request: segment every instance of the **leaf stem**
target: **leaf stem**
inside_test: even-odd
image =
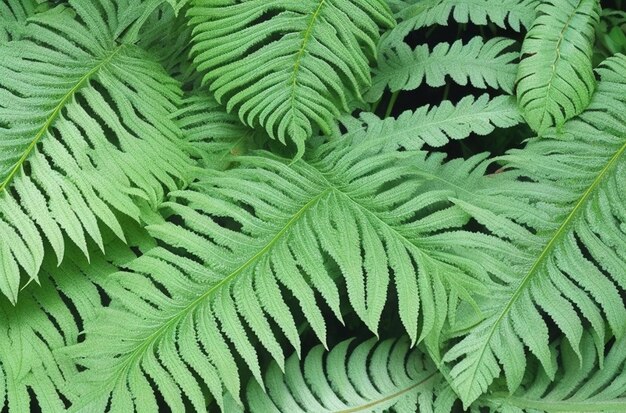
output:
[[[393,108],[395,104],[399,94],[399,91],[396,91],[391,95],[390,100],[387,107],[384,118],[388,118],[390,116],[393,110]]]

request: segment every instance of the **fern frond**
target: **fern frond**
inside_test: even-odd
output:
[[[114,306],[103,313],[101,321],[90,326],[87,340],[71,350],[88,370],[77,377],[77,385],[83,388],[82,408],[99,411],[110,397],[113,411],[151,410],[157,401],[144,390],[150,376],[172,410],[182,410],[181,388],[198,412],[206,409],[200,383],[207,386],[221,406],[224,391],[238,397],[240,380],[232,349],[242,357],[258,381],[262,382],[257,350],[264,348],[284,367],[284,353],[276,333],[280,331],[298,352],[300,344],[294,313],[287,304],[283,291],[289,291],[319,339],[325,342],[326,324],[319,306],[325,305],[341,320],[339,290],[334,269],[339,267],[351,307],[370,329],[376,333],[392,282],[398,298],[399,316],[412,342],[423,341],[436,352],[440,334],[448,309],[448,288],[466,300],[470,292],[484,292],[486,274],[469,259],[456,254],[455,239],[467,235],[459,229],[467,222],[467,214],[447,200],[454,196],[472,202],[483,184],[484,156],[441,164],[442,157],[415,152],[384,151],[385,139],[361,139],[357,136],[328,143],[295,162],[262,152],[237,158],[240,167],[221,172],[211,172],[188,190],[174,192],[162,211],[170,218],[148,228],[161,245],[127,266],[127,270],[112,277]],[[134,398],[143,395],[142,407]]]
[[[386,33],[382,40],[380,50],[385,51],[391,47],[395,47],[401,44],[406,36],[411,32],[426,27],[436,25],[446,26],[450,18],[459,23],[472,23],[476,25],[485,25],[490,22],[502,28],[509,27],[516,31],[521,31],[522,27],[529,28],[535,19],[536,15],[535,9],[540,2],[539,0],[503,0],[499,1],[487,0],[410,0],[405,2],[405,7],[396,6],[395,16],[399,23],[390,31]]]
[[[485,397],[484,404],[490,406],[495,412],[526,413],[559,412],[626,412],[626,377],[624,373],[626,366],[626,338],[613,341],[603,363],[597,356],[593,338],[588,334],[584,334],[580,344],[581,358],[566,340],[561,342],[558,363],[562,367],[554,383],[540,370],[530,384],[525,386],[514,395],[500,394]]]
[[[192,51],[199,70],[207,72],[204,78],[220,103],[225,103],[229,112],[235,110],[242,122],[250,126],[262,125],[272,137],[284,143],[288,140],[296,143],[301,156],[305,140],[313,135],[317,127],[329,134],[336,117],[343,111],[349,111],[348,103],[352,95],[360,100],[362,91],[370,82],[369,63],[375,57],[380,28],[392,26],[393,19],[385,2],[381,0],[303,0],[295,2],[256,0],[218,2],[202,0],[195,2],[189,13],[194,29],[194,46]]]
[[[491,99],[486,93],[476,99],[472,96],[466,96],[455,104],[445,100],[438,106],[425,105],[413,111],[405,111],[396,118],[389,118],[381,119],[371,113],[361,113],[359,119],[350,118],[343,121],[351,133],[363,133],[367,136],[383,136],[386,140],[389,147],[394,148],[398,146],[414,150],[421,149],[425,143],[434,147],[444,146],[451,139],[458,140],[467,138],[471,134],[486,135],[490,133],[496,128],[506,128],[514,126],[522,122],[522,118],[513,96],[499,96]]]
[[[318,413],[348,411],[353,412],[381,412],[390,409],[399,413],[432,410],[434,402],[434,391],[443,380],[434,366],[415,347],[411,348],[408,338],[379,341],[372,339],[354,346],[352,339],[341,342],[326,354],[322,346],[313,347],[301,367],[299,357],[294,354],[286,361],[284,373],[276,363],[272,363],[265,375],[266,390],[255,381],[251,380],[247,388],[248,412]],[[436,401],[443,407],[443,398]],[[454,393],[443,392],[448,396]]]
[[[365,96],[367,101],[374,102],[379,100],[387,87],[391,92],[413,90],[419,87],[425,81],[431,88],[446,85],[446,76],[450,78],[459,85],[471,84],[475,88],[484,89],[488,87],[505,90],[508,94],[512,93],[517,69],[516,61],[520,54],[507,50],[516,42],[505,38],[490,39],[485,43],[481,36],[476,36],[464,45],[462,40],[457,40],[453,44],[439,43],[430,52],[428,45],[419,45],[413,51],[405,42],[385,51],[377,66],[373,71],[372,86]]]
[[[188,25],[184,13],[176,14],[176,10],[170,6],[161,5],[156,12],[152,13],[141,27],[138,35],[139,39],[136,44],[156,59],[170,75],[182,83],[185,90],[199,90],[201,82],[201,75],[196,71],[190,56],[191,42],[191,29]]]
[[[264,133],[250,128],[240,123],[236,115],[225,112],[220,104],[208,94],[199,93],[186,97],[183,101],[179,110],[172,114],[187,140],[191,145],[191,149],[194,157],[201,158],[204,166],[216,169],[225,169],[232,161],[234,157],[245,154],[249,150],[254,148],[255,139]]]
[[[0,4],[0,45],[13,40],[19,39],[24,32],[27,18],[34,15],[38,12],[44,11],[47,7],[44,1],[40,0],[3,0]]]
[[[519,386],[525,371],[527,349],[538,359],[550,378],[554,378],[555,368],[548,346],[548,326],[543,314],[547,315],[568,340],[574,351],[581,359],[580,344],[584,324],[590,326],[598,352],[602,356],[607,324],[616,337],[621,338],[626,332],[626,308],[621,294],[626,290],[626,223],[624,189],[626,185],[626,123],[623,115],[626,111],[626,56],[620,55],[610,59],[598,70],[602,79],[586,111],[563,126],[557,137],[536,138],[522,150],[514,150],[502,158],[511,170],[500,175],[511,175],[510,184],[493,188],[493,193],[509,200],[509,206],[500,208],[499,215],[461,203],[466,211],[495,234],[518,246],[525,252],[499,262],[476,253],[488,270],[500,280],[501,288],[495,289],[482,310],[486,317],[445,354],[445,361],[455,363],[450,372],[455,387],[466,405],[483,393],[503,368],[511,393]]]
[[[522,46],[522,57],[517,78],[517,95],[519,104],[529,125],[540,134],[550,127],[560,126],[567,120],[581,113],[589,103],[595,87],[595,79],[592,66],[592,58],[595,35],[595,27],[599,20],[599,2],[595,0],[550,0],[543,3],[537,8],[539,15],[528,32]]]
[[[64,412],[70,403],[76,402],[77,396],[73,387],[67,385],[69,379],[78,373],[78,368],[69,355],[62,350],[66,346],[76,344],[84,333],[82,329],[85,322],[93,318],[101,306],[101,293],[106,290],[106,276],[118,270],[118,266],[135,257],[129,247],[118,240],[106,243],[110,257],[105,257],[97,251],[92,251],[92,258],[90,263],[77,251],[72,251],[71,258],[58,267],[50,258],[45,261],[40,274],[41,286],[31,285],[22,292],[19,302],[13,306],[6,300],[0,300],[0,331],[2,351],[0,351],[0,408],[13,412]],[[140,232],[132,233],[129,229],[129,243],[145,248],[153,241]],[[113,234],[107,234],[107,238],[113,238]],[[130,225],[135,231],[137,226]]]
[[[155,205],[163,198],[164,190],[178,188],[189,166],[188,157],[184,152],[180,131],[169,117],[180,99],[180,86],[140,49],[131,44],[118,44],[113,37],[112,17],[102,13],[96,1],[72,1],[73,9],[61,6],[30,18],[28,34],[23,39],[2,45],[0,67],[0,129],[3,138],[0,142],[0,238],[3,242],[0,260],[4,270],[0,276],[0,291],[15,302],[20,283],[20,267],[35,280],[43,258],[44,236],[52,247],[59,262],[64,258],[65,234],[87,255],[87,236],[103,248],[99,221],[124,240],[124,232],[116,216],[117,211],[138,220],[139,212],[134,197],[138,196]],[[81,18],[84,24],[74,18],[74,14]]]

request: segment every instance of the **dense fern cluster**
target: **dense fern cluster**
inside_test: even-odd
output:
[[[289,412],[622,412],[626,410],[626,18],[623,1],[567,0],[4,0],[0,1],[0,407],[7,412],[156,412],[160,411]]]

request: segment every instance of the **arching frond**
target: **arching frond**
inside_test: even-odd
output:
[[[484,42],[481,36],[476,36],[464,45],[462,40],[457,40],[453,44],[439,43],[430,52],[428,45],[420,45],[411,51],[410,46],[403,42],[385,51],[378,65],[373,72],[372,86],[366,95],[366,99],[371,102],[378,101],[387,87],[393,92],[401,90],[414,90],[424,82],[433,87],[445,86],[447,77],[461,85],[470,84],[474,87],[481,89],[489,87],[503,90],[508,93],[513,93],[513,87],[517,69],[516,61],[520,54],[508,50],[515,41],[504,38],[495,38]]]
[[[549,127],[560,126],[567,120],[581,113],[589,103],[595,87],[595,79],[592,66],[592,58],[595,35],[595,28],[599,19],[599,2],[595,0],[550,0],[543,3],[537,8],[539,15],[528,32],[522,46],[522,57],[517,78],[517,94],[519,105],[523,110],[528,123],[537,133],[542,133]]]
[[[145,390],[150,376],[171,410],[180,411],[183,405],[182,388],[196,411],[204,411],[205,401],[199,384],[206,385],[221,406],[224,391],[238,397],[241,380],[231,350],[238,352],[259,382],[263,381],[256,353],[264,347],[280,366],[284,366],[284,353],[277,332],[299,352],[300,342],[295,320],[296,314],[287,304],[286,291],[294,297],[308,323],[323,343],[326,337],[326,323],[319,308],[326,306],[341,320],[339,288],[335,279],[338,267],[353,310],[376,333],[388,294],[398,294],[398,314],[412,342],[423,341],[437,353],[439,337],[448,309],[448,289],[468,300],[468,291],[485,293],[486,274],[469,259],[456,253],[455,240],[473,235],[459,230],[467,221],[467,214],[447,200],[452,197],[472,202],[483,186],[484,156],[441,164],[441,156],[426,157],[420,152],[380,151],[385,142],[384,136],[375,139],[358,135],[327,144],[295,162],[263,152],[237,158],[239,167],[222,172],[211,172],[188,190],[173,192],[171,201],[164,204],[167,221],[153,224],[148,229],[161,245],[127,266],[127,270],[112,277],[114,306],[103,313],[100,321],[90,326],[87,340],[71,351],[87,369],[76,380],[83,393],[81,408],[100,411],[110,398],[112,411],[151,411],[157,401]]]
[[[272,137],[284,143],[288,140],[294,142],[302,154],[305,140],[313,135],[317,128],[329,133],[336,117],[348,108],[350,98],[360,99],[362,91],[370,82],[369,63],[375,57],[380,28],[393,25],[393,19],[385,2],[381,0],[303,0],[292,2],[273,0],[219,1],[201,0],[195,2],[189,13],[194,29],[194,46],[192,50],[199,70],[207,72],[204,78],[220,103],[225,103],[229,111],[236,111],[241,121],[250,126],[262,125]]]
[[[275,362],[271,365],[265,375],[266,390],[252,379],[247,388],[247,406],[249,412],[280,413],[381,412],[391,409],[399,413],[413,413],[417,411],[432,411],[436,399],[439,407],[438,412],[446,411],[444,404],[451,406],[454,399],[452,391],[441,391],[443,397],[435,399],[434,394],[443,381],[439,373],[429,360],[415,348],[411,348],[409,339],[389,339],[377,343],[375,338],[353,346],[353,340],[342,341],[327,353],[321,346],[314,347],[308,354],[302,366],[296,353],[288,358],[283,372]]]
[[[423,106],[414,111],[407,111],[394,118],[381,119],[371,113],[361,113],[359,119],[350,118],[343,121],[352,133],[356,133],[360,130],[364,131],[367,136],[383,136],[389,148],[400,146],[409,149],[421,149],[425,143],[436,148],[442,146],[452,139],[457,140],[466,138],[473,133],[480,135],[486,135],[490,133],[496,128],[506,128],[514,126],[523,121],[513,96],[499,96],[492,99],[486,94],[476,98],[468,95],[455,104],[445,100],[438,106]]]
[[[500,393],[485,397],[483,403],[491,407],[493,412],[522,413],[567,412],[626,412],[626,376],[624,372],[626,368],[626,338],[613,341],[603,362],[598,358],[593,339],[588,333],[582,336],[579,351],[575,350],[565,339],[561,344],[557,361],[561,368],[554,382],[542,371],[538,371],[530,384],[525,386],[513,395]]]
[[[608,60],[599,71],[601,80],[589,106],[582,114],[566,123],[557,137],[536,138],[522,150],[514,150],[502,158],[511,170],[503,174],[513,176],[509,184],[494,188],[492,193],[509,199],[511,203],[499,210],[499,217],[486,210],[469,206],[463,208],[495,234],[522,248],[524,252],[497,262],[488,256],[475,255],[500,281],[501,287],[494,290],[482,309],[485,317],[445,355],[445,360],[453,364],[450,373],[457,391],[467,405],[483,393],[503,367],[509,389],[516,390],[524,375],[526,363],[526,349],[539,360],[548,377],[555,378],[555,366],[549,350],[547,316],[566,337],[575,353],[582,359],[580,344],[584,325],[590,327],[599,354],[603,354],[606,325],[620,339],[626,332],[626,310],[622,296],[626,288],[626,216],[624,212],[626,179],[626,75],[626,56],[620,55]]]
[[[180,87],[142,50],[131,44],[118,44],[113,36],[115,17],[103,14],[96,1],[71,1],[73,9],[61,6],[31,18],[28,32],[23,39],[2,46],[0,68],[0,237],[3,241],[0,251],[0,291],[15,302],[20,284],[20,268],[35,280],[44,255],[44,237],[50,243],[59,262],[64,258],[65,234],[87,255],[87,236],[103,248],[100,222],[124,239],[124,232],[115,215],[119,212],[138,220],[139,210],[133,196],[144,198],[154,206],[163,198],[165,188],[176,189],[185,176],[188,163],[179,130],[169,116],[180,99]]]

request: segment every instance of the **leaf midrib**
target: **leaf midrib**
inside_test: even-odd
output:
[[[78,82],[63,96],[48,116],[42,126],[35,135],[31,142],[0,185],[0,194],[6,189],[28,158],[31,153],[35,148],[37,144],[50,128],[68,102],[94,75],[111,61],[124,45],[119,45],[106,56],[96,65],[78,80]]]
[[[400,398],[409,392],[414,390],[417,391],[417,388],[423,386],[434,378],[438,376],[438,371],[435,371],[421,380],[413,384],[394,393],[384,397],[380,399],[369,401],[368,403],[358,406],[343,410],[336,411],[335,413],[347,413],[368,412],[374,410],[375,407],[384,403],[388,401]]]
[[[305,54],[308,44],[313,32],[313,28],[326,1],[327,0],[320,0],[316,9],[313,13],[307,25],[307,27],[303,35],[301,46],[295,56],[295,60],[292,74],[290,82],[291,91],[290,102],[291,110],[292,112],[296,110],[296,91],[298,87],[298,77],[302,60]]]
[[[589,197],[593,194],[608,172],[616,163],[626,150],[626,142],[621,147],[610,159],[581,197],[577,202],[574,207],[553,235],[520,283],[498,317],[493,324],[481,347],[479,356],[473,367],[469,382],[473,385],[475,380],[476,374],[491,340],[497,328],[504,318],[509,312],[514,304],[521,295],[528,285],[540,266],[551,252],[555,245],[565,234],[573,220],[577,217]]]
[[[582,6],[584,0],[579,0],[578,5],[574,9],[561,31],[555,49],[555,57],[553,62],[551,66],[551,74],[550,79],[546,88],[546,100],[544,103],[541,117],[541,121],[540,125],[542,125],[544,120],[547,113],[549,113],[547,101],[549,100],[553,100],[552,96],[553,87],[553,83],[557,75],[557,71],[556,66],[560,63],[561,57],[561,46],[564,40],[565,33],[569,28],[573,19],[578,13],[579,8]]]

